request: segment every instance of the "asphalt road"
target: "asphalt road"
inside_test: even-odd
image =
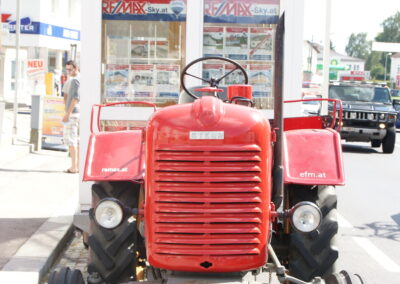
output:
[[[366,143],[343,143],[344,161],[346,177],[346,185],[342,187],[337,187],[338,196],[339,220],[339,241],[340,259],[338,265],[338,269],[345,269],[360,274],[370,284],[374,283],[381,284],[400,283],[400,132],[397,132],[395,152],[391,154],[383,154],[381,148],[372,148]]]

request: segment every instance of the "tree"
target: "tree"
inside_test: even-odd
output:
[[[347,45],[345,49],[347,55],[354,57],[363,59],[367,59],[371,51],[371,45],[372,45],[371,41],[367,41],[367,33],[360,33],[356,34],[352,33],[350,37]]]
[[[382,23],[383,28],[383,32],[380,33],[376,36],[375,40],[381,42],[400,42],[400,12],[397,12],[395,15],[388,18]]]
[[[396,14],[386,19],[382,24],[383,28],[383,32],[379,33],[375,38],[376,41],[381,42],[400,42],[400,12],[396,12]],[[389,73],[390,71],[390,67],[391,63],[389,59],[386,65],[385,62],[387,54],[388,53],[381,53],[380,60],[380,65],[385,66],[386,66],[386,72]]]

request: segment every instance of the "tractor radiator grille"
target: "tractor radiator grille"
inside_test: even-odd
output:
[[[261,155],[261,151],[257,146],[247,151],[234,150],[224,151],[199,151],[157,150],[154,157],[155,161],[154,175],[155,185],[153,198],[155,206],[153,225],[155,225],[155,253],[164,255],[209,256],[260,255],[260,237],[263,231],[262,222]]]

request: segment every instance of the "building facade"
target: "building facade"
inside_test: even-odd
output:
[[[81,0],[20,0],[20,6],[19,12],[20,18],[20,45],[19,58],[21,63],[20,68],[20,81],[18,99],[18,103],[30,104],[32,94],[61,95],[60,79],[65,61],[74,57],[79,53],[81,10]],[[9,102],[14,101],[16,79],[16,36],[17,0],[2,0],[0,8],[2,19],[2,25],[0,59],[0,98]]]
[[[391,56],[391,61],[390,78],[390,82],[393,83],[393,84],[396,89],[400,89],[400,53],[396,53]]]

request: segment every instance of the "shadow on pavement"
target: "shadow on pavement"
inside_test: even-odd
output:
[[[38,229],[47,219],[45,218],[23,218],[25,219],[17,218],[19,219],[11,218],[0,218],[0,271],[3,267],[17,251]]]
[[[392,240],[400,242],[400,225],[391,223],[379,222],[374,222],[372,223],[366,224],[362,226],[355,226],[356,229],[363,230],[368,230],[369,234],[368,233],[368,237],[377,238],[383,238]]]
[[[373,154],[382,153],[377,150],[378,149],[380,148],[375,149],[370,147],[370,146],[355,145],[349,144],[342,144],[342,148],[343,152],[352,153],[369,154]]]

